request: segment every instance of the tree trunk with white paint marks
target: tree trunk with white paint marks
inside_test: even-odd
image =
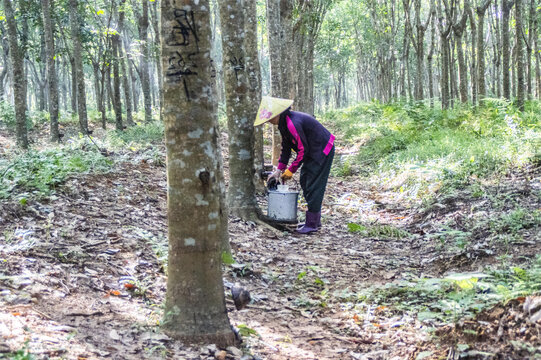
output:
[[[230,178],[227,196],[228,207],[231,214],[246,220],[253,220],[257,218],[259,213],[255,193],[255,187],[253,182],[254,170],[253,166],[254,142],[254,128],[253,124],[254,118],[249,79],[249,75],[246,68],[247,55],[244,41],[245,37],[244,18],[243,14],[244,0],[225,0],[219,2],[222,32],[223,66],[229,136],[229,167]]]
[[[162,59],[164,82],[164,114],[167,154],[169,258],[167,290],[163,326],[168,335],[187,343],[214,343],[221,347],[237,343],[230,325],[225,304],[221,266],[221,253],[224,230],[223,218],[227,215],[222,200],[221,191],[223,187],[221,171],[215,96],[212,80],[210,10],[208,0],[193,1],[163,0],[161,9]]]

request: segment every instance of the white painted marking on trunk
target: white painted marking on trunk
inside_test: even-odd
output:
[[[203,131],[202,129],[198,129],[188,133],[188,137],[194,139],[200,138],[203,133]]]
[[[186,238],[184,241],[185,246],[195,246],[196,242],[196,240],[192,238]]]

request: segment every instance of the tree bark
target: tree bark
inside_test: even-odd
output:
[[[516,46],[517,68],[516,66],[517,74],[517,105],[520,111],[524,111],[525,95],[525,79],[524,72],[525,68],[524,59],[523,35],[524,28],[522,6],[523,8],[523,0],[516,0],[516,6],[515,10],[516,16]]]
[[[49,97],[50,129],[51,141],[56,142],[60,141],[58,124],[59,112],[58,87],[55,65],[55,51],[53,31],[53,27],[51,19],[50,10],[53,6],[53,2],[48,0],[41,0],[41,4],[44,30],[46,52],[47,74]]]
[[[122,131],[124,128],[122,120],[122,107],[121,102],[120,79],[120,75],[119,64],[120,60],[119,56],[120,38],[118,34],[112,35],[112,47],[113,55],[112,53],[113,67],[113,103],[115,115],[115,123],[117,131]]]
[[[77,112],[77,73],[74,56],[70,56],[70,63],[71,75],[70,79],[71,89],[71,110],[72,114],[76,114]]]
[[[462,39],[468,17],[469,7],[469,2],[466,0],[464,6],[464,12],[460,20],[453,27],[455,38],[455,42],[457,54],[458,63],[459,67],[459,74],[460,82],[459,87],[460,99],[462,103],[468,103],[468,91],[467,68],[465,60],[464,53],[462,47]]]
[[[475,18],[475,12],[473,7],[470,7],[468,13],[470,21],[471,35],[471,67],[470,65],[471,73],[471,80],[472,102],[472,106],[477,106],[478,100],[478,94],[477,71],[477,58],[476,54],[477,34],[477,26]]]
[[[216,104],[212,83],[210,9],[208,0],[186,1],[182,5],[173,0],[163,0],[161,10],[162,59],[164,83],[164,113],[167,155],[169,256],[167,290],[164,315],[163,328],[170,336],[187,343],[213,343],[223,347],[237,343],[228,319],[223,288],[221,265],[221,252],[224,230],[225,209],[221,195],[223,185],[219,158]],[[180,25],[183,31],[176,31]]]
[[[152,24],[155,35],[155,42],[160,45],[161,39],[159,28],[159,11],[158,13],[159,4],[158,4],[160,0],[156,0],[151,2],[151,6],[150,10],[152,15]],[[159,115],[160,122],[163,122],[163,114],[162,110],[163,98],[163,78],[160,76],[158,76],[158,105],[160,110]],[[156,59],[157,74],[162,74],[162,65],[160,59],[159,60],[160,54],[158,50],[155,57]]]
[[[88,134],[89,130],[88,125],[86,99],[85,81],[82,58],[82,48],[80,38],[80,34],[78,12],[78,4],[77,0],[69,0],[70,10],[70,23],[73,46],[73,54],[75,69],[75,77],[77,85],[77,107],[80,129],[83,134]]]
[[[510,69],[510,43],[509,22],[510,12],[514,4],[514,0],[502,0],[502,56],[503,86],[503,95],[506,99],[511,100],[510,75],[509,73]]]
[[[478,60],[477,73],[478,93],[480,98],[484,98],[486,95],[485,68],[485,60],[484,39],[485,35],[484,30],[484,20],[487,8],[490,4],[491,0],[484,0],[481,6],[477,7],[476,11],[478,16],[478,25],[477,48]]]
[[[246,52],[246,68],[248,73],[249,89],[249,103],[251,107],[248,112],[248,117],[250,120],[250,114],[255,114],[256,114],[258,109],[261,98],[261,89],[262,83],[259,59],[257,31],[257,9],[255,1],[245,1],[245,37],[244,44]],[[254,127],[254,184],[257,191],[264,191],[265,187],[261,176],[264,171],[263,126]],[[256,117],[252,115],[252,119]]]
[[[279,0],[267,0],[267,27],[269,48],[271,92],[272,96],[277,97],[282,97],[282,69],[281,58],[280,29],[280,17]],[[272,165],[277,166],[280,155],[281,145],[281,137],[277,126],[270,125],[272,130]]]
[[[119,28],[120,34],[118,46],[119,58],[122,82],[124,93],[126,112],[126,120],[127,126],[133,126],[134,124],[132,112],[132,102],[130,81],[129,78],[130,78],[126,63],[129,59],[127,57],[127,50],[125,51],[126,55],[125,57],[123,50],[124,45],[124,41],[122,39],[122,35],[124,34],[125,4],[125,0],[120,0],[119,24]],[[158,63],[160,64],[160,79],[162,79],[161,63],[161,59],[158,59]]]
[[[138,21],[140,44],[141,47],[139,59],[140,66],[139,73],[141,82],[141,86],[143,94],[145,117],[145,122],[152,122],[152,108],[151,103],[149,66],[148,63],[150,57],[149,55],[148,32],[149,21],[148,10],[148,0],[142,0],[142,13],[138,17]]]
[[[254,147],[253,106],[251,106],[249,76],[246,70],[246,63],[247,55],[244,41],[245,37],[244,18],[243,13],[244,5],[242,0],[223,0],[219,4],[222,33],[223,65],[229,137],[229,167],[230,178],[227,196],[228,207],[231,214],[246,220],[255,220],[258,216],[258,211],[253,180],[253,158]]]
[[[11,0],[3,0],[5,17],[7,24],[7,28],[11,65],[13,73],[13,79],[12,83],[14,95],[15,103],[16,131],[17,145],[23,149],[27,149],[29,145],[26,122],[26,100],[27,84],[24,69],[24,61],[18,39],[15,16]]]

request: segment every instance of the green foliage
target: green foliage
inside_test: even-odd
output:
[[[476,109],[465,106],[445,111],[430,108],[423,103],[405,103],[399,102],[383,105],[378,103],[360,104],[346,109],[329,111],[321,116],[322,122],[338,135],[338,139],[359,152],[338,163],[333,170],[336,175],[351,175],[353,169],[358,168],[373,181],[413,198],[424,196],[430,188],[439,188],[442,184],[451,187],[462,187],[470,182],[473,177],[485,177],[504,172],[510,167],[520,167],[541,157],[541,111],[539,102],[528,102],[525,113],[521,113],[508,101],[496,99],[485,99],[484,106]]]
[[[383,225],[379,224],[371,225],[362,225],[354,223],[348,223],[348,231],[354,233],[358,233],[363,236],[377,238],[387,238],[400,239],[407,238],[411,236],[407,231],[400,229],[390,225]]]
[[[260,337],[260,336],[257,331],[251,328],[244,324],[239,324],[237,327],[239,334],[244,337],[249,337],[251,336]]]
[[[0,162],[0,198],[6,198],[14,194],[31,194],[39,197],[49,195],[70,176],[81,173],[107,171],[113,163],[91,146],[88,151],[68,146],[59,148],[40,151],[30,151],[5,162]],[[23,196],[19,200],[23,206],[27,199]]]
[[[143,145],[162,142],[164,138],[164,127],[162,123],[158,122],[152,122],[150,123],[146,123],[128,128],[123,131],[112,131],[108,133],[108,139],[111,144],[115,146],[122,147],[137,145]]]
[[[541,290],[541,257],[539,257],[527,268],[513,266],[500,269],[487,269],[484,273],[462,274],[454,274],[441,279],[414,278],[409,281],[403,281],[399,283],[390,283],[383,286],[370,288],[358,294],[357,301],[378,306],[385,306],[394,311],[416,315],[419,320],[431,323],[438,322],[455,322],[466,317],[471,317],[481,311],[499,302],[506,301],[521,296],[526,296]]]
[[[19,360],[32,360],[36,358],[29,352],[28,347],[28,342],[26,342],[23,348],[15,352],[7,353],[0,353],[0,359]]]

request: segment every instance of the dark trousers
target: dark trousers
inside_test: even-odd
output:
[[[330,171],[334,156],[335,150],[334,145],[333,147],[321,165],[312,159],[306,158],[301,169],[300,178],[300,183],[303,193],[308,205],[308,211],[316,213],[321,211],[322,203]]]

